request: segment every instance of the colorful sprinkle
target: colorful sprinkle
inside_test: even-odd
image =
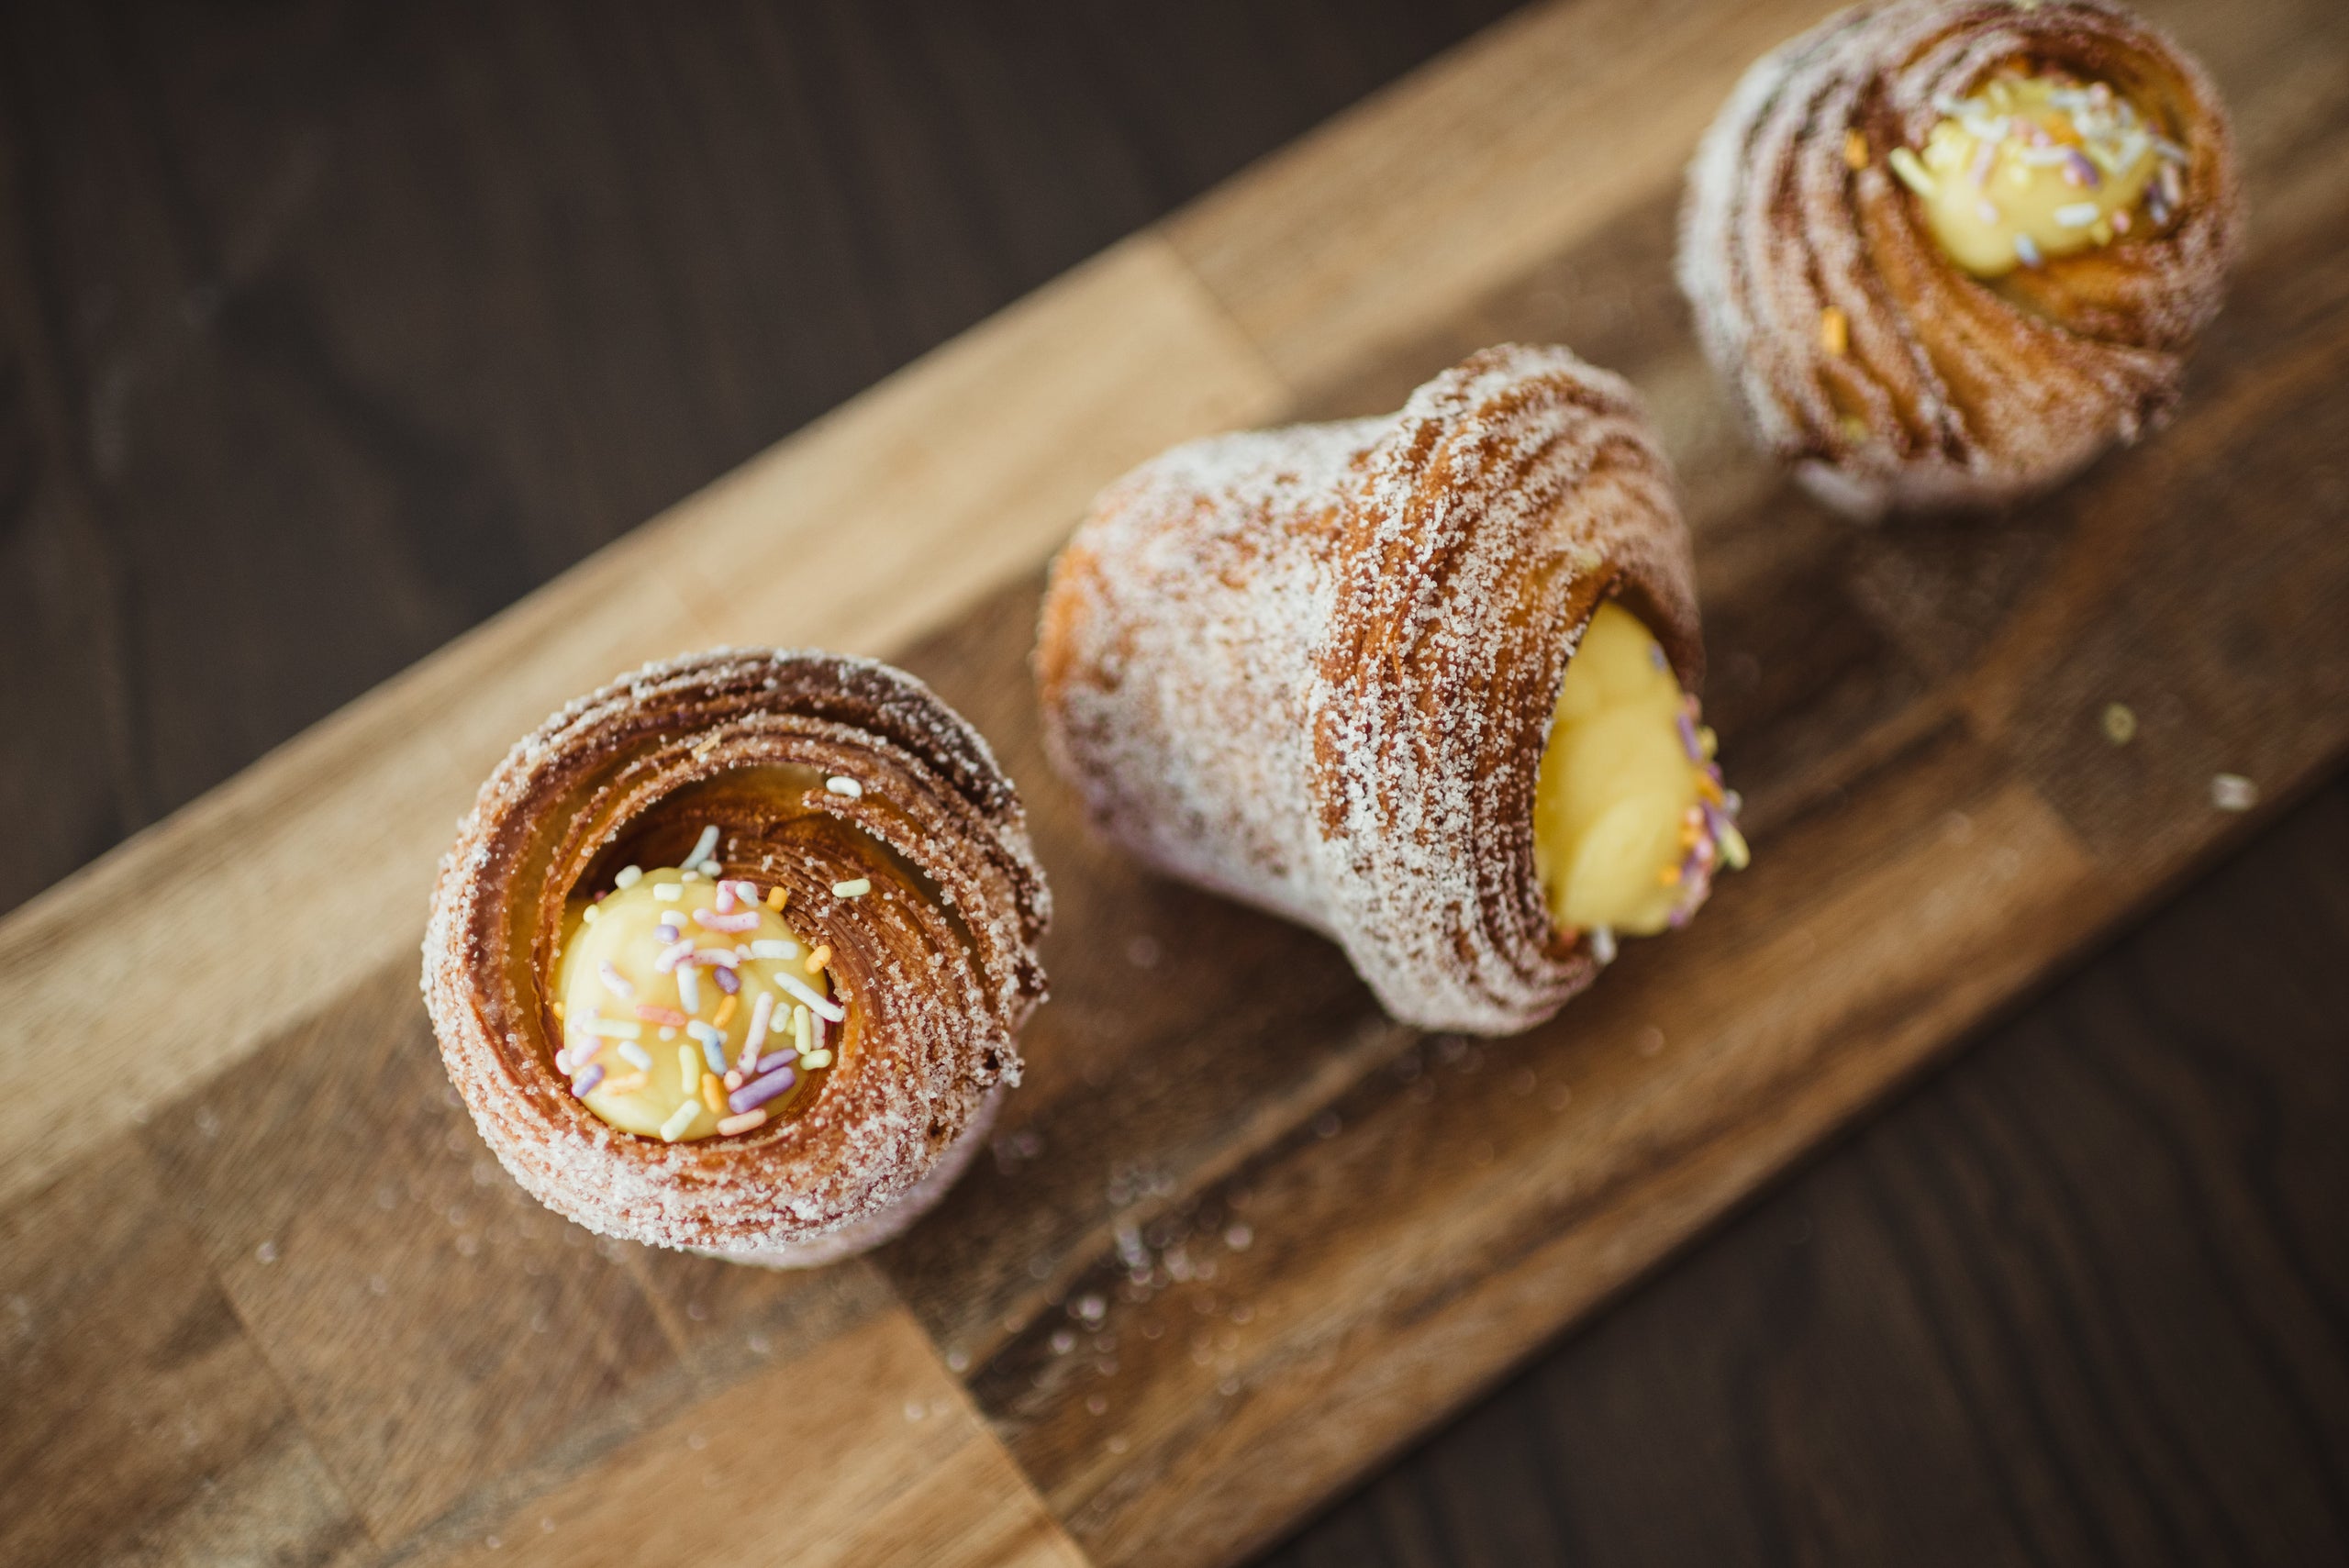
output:
[[[636,994],[635,985],[621,975],[611,961],[606,960],[598,964],[598,976],[607,990],[620,1000],[632,1000]]]
[[[698,978],[693,966],[681,964],[674,971],[681,1005],[687,1014],[698,1014],[701,1004]]]
[[[652,1059],[645,1049],[633,1041],[626,1041],[618,1046],[618,1054],[631,1065],[640,1070],[650,1070]]]
[[[1841,358],[1846,354],[1849,345],[1849,322],[1845,313],[1839,308],[1830,306],[1820,310],[1820,335],[1821,349],[1831,356]]]
[[[797,1051],[801,1054],[806,1054],[815,1050],[815,1036],[816,1021],[812,1013],[804,1006],[795,1006],[793,1012],[793,1029]]]
[[[718,846],[719,836],[719,828],[716,824],[705,826],[692,851],[685,859],[683,864],[688,867],[694,867],[707,860]]]
[[[2058,225],[2067,228],[2085,228],[2096,223],[2100,216],[2100,209],[2097,203],[2084,202],[2059,206],[2052,215]]]
[[[730,970],[738,966],[741,961],[731,948],[722,946],[696,950],[688,956],[687,962],[703,967],[715,967]]]
[[[593,926],[600,917],[600,910],[595,904],[591,903],[582,912],[583,923]]]
[[[774,983],[804,1005],[813,1013],[833,1022],[842,1021],[845,1018],[844,1009],[792,975],[779,972],[774,977]]]
[[[741,1064],[746,1071],[755,1062],[764,1041],[772,1018],[774,997],[771,992],[762,992],[755,997],[741,1055]]]
[[[640,1038],[642,1031],[641,1024],[630,1021],[603,1018],[596,1017],[580,1022],[576,1027],[578,1032],[611,1039],[630,1040]]]
[[[832,956],[832,950],[829,944],[819,944],[808,956],[805,962],[806,972],[811,976],[821,973],[829,963]]]
[[[2036,269],[2043,265],[2043,256],[2036,243],[2028,234],[2018,232],[2014,239],[2014,247],[2018,261],[2029,268]]]
[[[762,1056],[746,1075],[752,1078],[770,1073],[780,1067],[791,1065],[806,1053],[788,1048]]]
[[[1855,128],[1847,128],[1843,142],[1843,155],[1846,167],[1855,172],[1865,168],[1869,161],[1868,142],[1864,133]]]
[[[674,1008],[647,1004],[639,1004],[634,1010],[638,1018],[646,1022],[673,1027],[683,1027],[687,1021],[686,1015]]]
[[[716,1077],[705,1075],[701,1078],[699,1086],[701,1099],[714,1115],[723,1116],[726,1109],[726,1102],[718,1081]]]
[[[599,1063],[588,1065],[585,1071],[573,1080],[571,1086],[575,1097],[583,1097],[596,1087],[606,1077],[605,1068]]]
[[[792,1067],[785,1066],[753,1080],[729,1096],[729,1105],[738,1114],[746,1113],[787,1091],[796,1084],[796,1074]]]
[[[655,959],[653,966],[657,973],[673,973],[681,962],[692,955],[694,948],[692,940],[681,937],[673,940]]]
[[[616,887],[624,889],[633,886],[644,875],[641,867],[633,863],[621,869],[615,877]]]
[[[1997,140],[2004,139],[1988,136],[1986,128],[1974,132],[1982,139],[1976,155],[1967,171],[1969,180],[1978,189],[1987,185],[1995,166],[1997,152]]]
[[[1897,177],[1918,195],[1930,199],[1938,194],[1938,184],[1913,150],[1904,146],[1894,149],[1887,156],[1887,164]]]
[[[801,1065],[810,1069],[818,1069],[829,1066],[832,1059],[831,1053],[828,1051],[820,1050],[801,1057]]]
[[[1597,926],[1589,931],[1590,947],[1595,960],[1601,965],[1610,964],[1617,958],[1619,951],[1617,940],[1611,928],[1607,926]]]
[[[754,911],[723,914],[707,910],[695,910],[692,917],[695,922],[707,929],[729,933],[738,933],[757,929],[762,917]]]
[[[643,1088],[648,1081],[646,1073],[640,1070],[609,1079],[602,1086],[607,1094],[618,1095],[632,1094]]]
[[[751,958],[773,961],[786,961],[800,956],[803,951],[797,942],[787,939],[769,939],[755,940],[749,945]]]
[[[676,884],[662,884],[654,887],[653,895],[656,899],[664,902],[677,902],[682,896],[682,887]]]
[[[722,1000],[713,1017],[712,1023],[718,1029],[723,1030],[728,1027],[738,1008],[739,997],[730,991]],[[730,974],[726,974],[724,978],[731,978]]]
[[[788,896],[787,889],[779,884],[771,888],[767,895],[766,904],[772,909],[779,913],[785,906]]]
[[[731,965],[715,969],[713,976],[720,991],[725,994],[727,1002],[730,1002],[740,988],[740,982]]]
[[[714,1033],[701,1038],[704,1059],[712,1074],[722,1074],[727,1069],[723,1037]]]
[[[827,779],[825,787],[830,794],[853,800],[862,796],[863,787],[855,779],[836,775]]]
[[[689,1099],[679,1105],[667,1120],[663,1122],[660,1129],[660,1136],[664,1141],[674,1142],[682,1136],[704,1107],[698,1099]]]
[[[764,1108],[754,1108],[740,1115],[724,1118],[718,1122],[718,1131],[722,1135],[731,1135],[753,1129],[764,1122],[768,1114]]]
[[[831,891],[836,898],[853,898],[863,896],[871,891],[872,884],[869,878],[858,878],[833,884]]]

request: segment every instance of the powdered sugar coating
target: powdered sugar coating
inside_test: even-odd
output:
[[[2026,8],[1997,0],[1898,0],[1844,11],[1762,58],[1744,75],[1699,146],[1689,172],[1676,267],[1704,348],[1761,440],[1828,501],[1859,517],[1889,507],[2001,503],[2060,482],[2116,439],[2129,442],[2166,417],[2178,396],[2187,349],[2218,309],[2240,239],[2240,204],[2225,113],[2201,69],[2155,28],[2099,0],[2054,0]],[[2021,59],[2109,83],[2170,129],[2186,150],[2183,210],[2168,226],[1983,282],[1949,261],[1885,160],[1894,147],[1921,148],[1948,99],[1965,95],[1996,67]],[[1820,323],[1831,308],[1848,323],[1844,353],[1829,351]],[[1853,129],[1865,137],[1867,166],[1847,167],[1844,138]]]
[[[1171,450],[1104,492],[1055,564],[1044,608],[1037,664],[1048,748],[1103,831],[1160,868],[1314,927],[1337,940],[1391,1014],[1422,1026],[1498,1034],[1551,1016],[1597,972],[1586,945],[1556,933],[1532,867],[1531,793],[1567,660],[1598,602],[1620,593],[1658,636],[1685,685],[1697,689],[1702,661],[1690,550],[1658,446],[1628,385],[1557,348],[1507,346],[1485,350],[1418,389],[1397,417],[1217,437]]]
[[[944,1189],[931,1174],[958,1168],[1005,1085],[1019,1081],[1014,1033],[1045,993],[1036,950],[1051,909],[1017,796],[983,740],[915,678],[880,663],[807,651],[723,650],[650,666],[567,706],[517,746],[487,782],[440,869],[424,947],[423,989],[449,1070],[492,1151],[540,1202],[603,1234],[774,1262],[807,1262],[892,1235]],[[542,980],[566,896],[601,849],[651,822],[677,790],[780,764],[860,782],[856,799],[816,786],[764,814],[747,797],[730,817],[718,852],[726,873],[787,886],[794,926],[833,948],[832,984],[852,1009],[851,1029],[818,1096],[800,1112],[740,1136],[668,1145],[611,1129],[580,1104],[553,1069]],[[873,881],[870,895],[838,899],[829,887],[857,876]]]

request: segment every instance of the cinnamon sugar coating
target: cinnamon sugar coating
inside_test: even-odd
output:
[[[2166,418],[2178,397],[2187,350],[2219,308],[2240,238],[2240,202],[2225,112],[2202,70],[2154,28],[2099,0],[2054,0],[2027,7],[1998,0],[1895,0],[1844,11],[1762,58],[1739,83],[1700,145],[1689,172],[1676,269],[1704,348],[1759,439],[1823,498],[1846,512],[2004,503],[2060,482],[2114,441],[2132,441]],[[2102,246],[1980,281],[1950,261],[1887,160],[1894,148],[1920,149],[1947,107],[1998,68],[2020,62],[2106,83],[2132,101],[2185,155],[2179,210]]]
[[[1590,981],[1598,967],[1586,943],[1553,928],[1534,871],[1531,795],[1566,662],[1598,604],[1619,594],[1659,638],[1684,686],[1700,684],[1702,657],[1690,551],[1658,445],[1628,385],[1560,349],[1506,346],[1485,350],[1418,389],[1397,416],[1217,437],[1167,451],[1103,493],[1052,568],[1036,662],[1049,751],[1106,834],[1156,867],[1320,929],[1337,940],[1390,1013],[1424,1027],[1499,1034],[1539,1023]]]
[[[1019,1067],[1013,1034],[1045,994],[1037,951],[1051,908],[1017,796],[983,740],[919,682],[884,664],[818,652],[727,649],[649,666],[570,705],[519,743],[487,781],[440,868],[424,947],[423,990],[449,1072],[492,1151],[540,1201],[599,1233],[774,1263],[813,1263],[874,1244],[910,1222],[960,1170]],[[674,864],[707,820],[718,823],[721,873],[787,888],[793,926],[832,949],[831,985],[850,1012],[821,1091],[783,1118],[735,1137],[668,1144],[610,1128],[577,1101],[551,1062],[558,1035],[545,984],[567,896],[606,884],[620,856]],[[861,877],[872,881],[866,896],[838,899],[830,887]],[[838,774],[863,786],[854,798],[821,787]]]

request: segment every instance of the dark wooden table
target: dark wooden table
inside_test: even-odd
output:
[[[1492,19],[1500,4],[927,6],[100,8],[50,1],[0,17],[0,804],[17,829],[0,898],[8,908],[792,428]],[[2321,1562],[2349,1551],[2349,783],[2335,781],[1909,1096],[1271,1555],[1293,1564],[1784,1561]]]

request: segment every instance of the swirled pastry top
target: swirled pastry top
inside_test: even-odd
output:
[[[1758,61],[1731,95],[1691,164],[1677,267],[1703,345],[1761,440],[1846,510],[2003,501],[2056,483],[2115,439],[2130,440],[2167,414],[2179,393],[2185,351],[2219,306],[2240,230],[2239,199],[2224,110],[2200,68],[2155,29],[2103,0],[2059,0],[2027,7],[1995,0],[1896,0],[1843,12]]]

